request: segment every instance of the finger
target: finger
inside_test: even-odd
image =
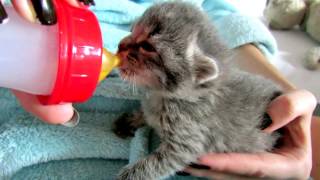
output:
[[[28,20],[32,22],[35,22],[37,18],[38,18],[41,24],[48,25],[56,24],[57,20],[57,19],[55,11],[54,6],[51,0],[12,0],[12,3],[15,8],[21,16]]]
[[[288,135],[287,135],[290,139],[290,143],[291,143],[293,147],[297,147],[302,150],[307,151],[311,151],[311,117],[312,119],[311,112],[309,116],[306,116],[300,117],[295,120],[287,125],[286,130],[288,133]]]
[[[243,175],[259,177],[266,177],[272,175],[276,176],[273,178],[288,178],[288,173],[292,173],[290,175],[294,177],[297,177],[294,170],[292,170],[294,166],[296,166],[295,162],[289,159],[284,156],[269,153],[257,154],[241,154],[231,153],[229,154],[211,154],[201,157],[199,160],[200,163],[209,166],[214,170],[221,172],[223,172]]]
[[[210,170],[196,169],[192,168],[188,167],[190,168],[186,168],[184,171],[191,174],[191,175],[199,177],[203,177],[216,180],[261,180],[261,178],[252,177],[236,175],[232,174],[229,174],[221,172]]]
[[[12,3],[17,12],[24,18],[29,21],[32,22],[36,22],[36,13],[32,5],[31,1],[27,0],[12,0]]]
[[[44,121],[50,124],[63,124],[67,122],[74,117],[74,110],[72,106],[72,104],[68,103],[69,104],[55,105],[51,105],[45,106],[41,104],[38,100],[36,96],[25,93],[18,91],[13,91],[13,92],[18,99],[20,103],[25,109],[26,110],[39,118]]]
[[[7,21],[8,16],[1,1],[0,2],[0,24],[5,23],[6,19]]]
[[[52,2],[51,0],[31,0],[31,4],[32,3],[38,18],[41,23],[41,24],[46,25],[52,25],[57,23],[57,18],[53,3]]]
[[[88,6],[89,5],[95,5],[95,4],[94,0],[80,0],[78,1],[83,3],[83,4]]]
[[[199,177],[205,177],[211,179],[220,180],[227,179],[225,175],[225,174],[220,173],[210,170],[197,169],[191,168],[189,167],[184,170],[184,172],[186,172],[194,176]]]
[[[268,113],[272,120],[272,124],[263,131],[270,133],[282,127],[300,116],[304,116],[308,114],[312,113],[316,105],[316,100],[314,96],[309,92],[304,90],[300,90],[298,91],[294,91],[280,96],[271,102],[268,108]]]
[[[75,109],[74,108],[74,112],[72,118],[68,121],[64,123],[60,124],[67,127],[75,127],[79,124],[80,118],[79,112]]]
[[[37,18],[38,18],[41,23],[45,25],[49,25],[56,24],[57,20],[56,14],[52,0],[12,0],[12,3],[15,8],[20,15],[31,22],[36,22]],[[81,6],[80,5],[79,1],[86,5],[93,5],[95,4],[93,0],[66,0],[67,2],[73,6],[77,7]]]
[[[73,6],[78,7],[81,5],[79,3],[78,0],[67,0],[68,3]]]
[[[79,7],[80,6],[80,2],[81,3],[87,6],[94,5],[95,5],[95,4],[94,0],[67,0],[68,3],[76,7]]]

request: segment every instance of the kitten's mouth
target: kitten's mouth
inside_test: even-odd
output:
[[[122,52],[118,53],[118,57],[120,57],[121,61],[121,63],[118,67],[120,72],[121,77],[126,81],[128,81],[134,84],[140,85],[146,87],[158,87],[159,83],[158,84],[158,80],[151,71],[146,68],[145,69],[145,64],[142,63],[144,62],[139,62],[139,60],[135,59],[131,59],[127,52]]]
[[[126,51],[122,51],[117,53],[118,57],[121,59],[121,63],[118,67],[118,68],[120,72],[121,77],[125,80],[129,81],[133,81],[134,83],[135,78],[139,73],[139,68],[138,68],[136,63],[132,63],[131,61],[133,61],[129,56],[128,58],[128,52]],[[134,60],[136,62],[138,61],[136,60]]]
[[[121,70],[119,71],[131,71],[129,70],[133,71],[134,69],[134,64],[133,64],[128,61],[132,61],[132,58],[131,60],[129,56],[128,58],[128,52],[124,51],[120,52],[117,53],[119,54],[117,54],[121,61],[121,64],[117,67]]]

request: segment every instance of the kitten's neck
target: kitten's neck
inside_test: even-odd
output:
[[[147,90],[147,96],[152,97],[152,96],[156,96],[160,98],[173,99],[185,100],[186,101],[194,102],[198,101],[200,97],[206,96],[212,89],[211,87],[209,88],[199,88],[194,87],[192,83],[185,83],[179,87],[175,90],[174,91],[162,90],[155,89],[151,90],[152,89]]]

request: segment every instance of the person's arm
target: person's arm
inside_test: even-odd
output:
[[[73,124],[77,124],[79,120],[78,114],[73,108],[71,103],[60,104],[56,105],[43,105],[41,104],[36,96],[26,93],[20,91],[12,90],[13,93],[16,97],[20,103],[21,106],[27,111],[40,119],[45,122],[51,124],[64,124],[68,122],[68,126],[71,122],[68,121],[74,120],[72,122]]]
[[[290,82],[272,65],[261,52],[261,51],[254,46],[254,45],[249,44],[238,47],[236,50],[235,60],[237,64],[241,69],[251,73],[258,74],[259,74],[273,81],[282,86],[282,88],[286,91],[288,91],[296,89],[294,85]]]

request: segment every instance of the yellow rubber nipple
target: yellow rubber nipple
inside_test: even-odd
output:
[[[103,49],[102,65],[101,70],[99,77],[99,82],[100,82],[104,79],[105,79],[107,75],[111,72],[113,68],[117,67],[120,63],[120,61],[119,57],[111,53],[105,49]]]

